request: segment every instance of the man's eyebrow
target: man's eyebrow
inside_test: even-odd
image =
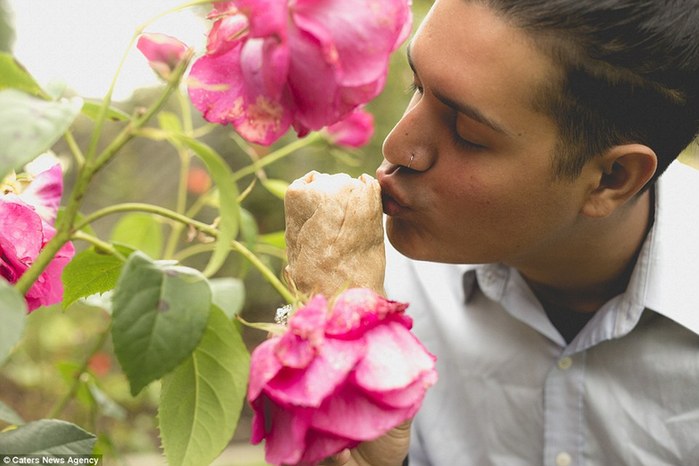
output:
[[[488,117],[478,109],[470,105],[456,101],[446,96],[437,90],[432,89],[432,94],[441,102],[445,105],[477,122],[482,124],[499,133],[509,135],[509,132],[500,124],[491,118]],[[416,76],[418,75],[411,53],[411,43],[406,48],[407,60],[411,69]]]

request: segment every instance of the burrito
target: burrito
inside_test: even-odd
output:
[[[348,288],[369,288],[380,294],[384,294],[385,255],[380,186],[374,178],[365,174],[356,179],[346,174],[323,174],[313,171],[289,185],[285,198],[286,238],[288,263],[285,272],[286,279],[300,292],[309,296],[319,293],[331,298]]]

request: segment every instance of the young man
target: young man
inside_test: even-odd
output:
[[[402,465],[410,444],[409,465],[455,466],[612,465],[699,465],[699,295],[694,291],[699,277],[699,176],[691,169],[672,162],[699,132],[699,4],[696,0],[650,1],[628,0],[437,0],[408,48],[416,91],[405,113],[384,143],[384,164],[376,171],[383,190],[388,237],[396,251],[389,252],[387,291],[390,298],[409,303],[417,334],[438,358],[439,382],[431,389],[409,432],[405,425],[381,439],[342,454],[326,464],[387,466]]]

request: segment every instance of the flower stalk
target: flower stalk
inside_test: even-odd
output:
[[[299,139],[276,150],[249,165],[238,170],[234,173],[232,178],[235,181],[239,180],[245,176],[252,174],[265,167],[284,158],[294,152],[302,148],[310,145],[323,138],[323,134],[319,132],[315,132],[303,138]]]
[[[142,203],[124,203],[107,207],[99,210],[86,217],[76,228],[80,228],[98,219],[114,213],[140,211],[158,215],[192,227],[214,238],[218,237],[218,231],[215,227],[191,218],[179,213],[166,208],[150,204]],[[241,243],[234,240],[231,244],[231,248],[247,259],[263,276],[267,281],[280,295],[287,303],[295,303],[298,299],[265,264],[251,251]]]
[[[153,115],[159,111],[171,95],[178,87],[180,81],[187,67],[188,60],[183,60],[174,71],[164,91],[156,102],[149,107],[141,116],[131,121],[103,151],[95,158],[87,156],[84,165],[80,168],[76,181],[65,209],[56,224],[56,234],[44,247],[38,255],[31,266],[18,280],[15,286],[22,294],[26,294],[36,280],[52,260],[58,251],[70,240],[73,233],[75,221],[85,195],[94,175],[128,142],[133,138],[136,132],[148,122]],[[95,130],[99,129],[99,125]]]

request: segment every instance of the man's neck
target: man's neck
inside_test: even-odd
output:
[[[613,297],[624,292],[627,286],[635,265],[637,257],[652,222],[653,214],[653,199],[650,190],[640,195],[622,212],[611,218],[600,220],[598,224],[593,220],[588,228],[573,236],[565,248],[553,249],[542,262],[531,268],[517,267],[522,275],[548,312],[574,312],[593,313]]]

